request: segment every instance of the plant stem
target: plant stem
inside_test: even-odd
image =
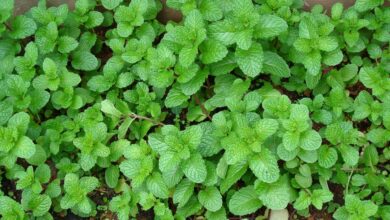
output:
[[[304,188],[303,189],[304,191],[311,196],[312,194],[308,189]]]
[[[201,102],[196,94],[194,96],[195,101],[200,107],[203,113],[204,114],[205,114],[208,119],[211,120],[212,120],[212,118],[209,114],[207,110]]]
[[[143,116],[132,113],[131,114],[130,112],[129,117],[136,119],[144,120],[152,122],[152,123],[160,126],[164,126],[165,124],[163,123],[150,118]]]
[[[347,195],[348,194],[349,186],[352,176],[354,172],[354,170],[352,170],[348,178],[347,185],[346,183],[345,195]]]

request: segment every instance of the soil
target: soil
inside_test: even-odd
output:
[[[334,202],[339,204],[342,205],[344,204],[344,187],[342,185],[330,182],[328,182],[329,188],[332,193],[333,191],[334,196],[333,201]]]
[[[352,127],[357,128],[358,128],[358,130],[365,133],[371,126],[371,122],[367,119],[365,119],[363,120],[358,122],[354,122],[354,126]]]
[[[355,99],[361,91],[367,90],[370,94],[372,94],[371,91],[372,90],[367,88],[359,81],[357,82],[352,86],[347,88],[349,91],[350,98],[351,97]]]
[[[94,193],[89,196],[97,205],[106,206],[107,204],[106,200],[110,201],[116,194],[113,190],[107,187],[102,187],[92,192]],[[4,194],[10,196],[17,201],[21,201],[21,191],[16,189],[16,182],[6,179],[3,172],[1,180],[1,184]],[[176,10],[164,7],[158,16],[159,21],[165,24],[169,21],[180,22],[183,16]],[[308,90],[301,93],[287,90],[281,86],[274,85],[274,88],[286,95],[294,102],[304,97],[311,97],[312,93]],[[15,15],[21,14],[37,4],[38,0],[16,0]],[[344,189],[341,184],[329,183],[330,190],[334,193],[334,197],[333,201],[341,205],[344,203],[343,194]],[[322,210],[310,209],[310,217],[301,219],[315,220],[320,219],[328,220],[333,218],[325,209]],[[263,216],[266,211],[264,207],[252,214],[245,216],[230,216],[229,219],[234,220],[246,219],[251,220],[255,220],[257,216]],[[102,64],[106,63],[109,58],[112,57],[112,51],[103,43],[101,50],[98,54]],[[348,88],[351,97],[354,98],[363,90],[371,91],[365,88],[362,83],[358,82]],[[80,220],[86,218],[80,218],[69,211],[65,216],[64,213],[53,213],[54,219],[65,220]],[[144,211],[139,206],[139,213],[135,219],[145,220],[154,219],[154,215],[153,210]],[[305,7],[309,8],[318,3],[323,4],[329,11],[330,5],[334,3],[333,1],[315,0],[305,1]],[[98,211],[97,217],[88,219],[117,219],[116,215],[107,210],[105,211]],[[49,6],[56,6],[67,2],[72,10],[74,7],[74,0],[48,0]],[[366,131],[371,125],[368,120],[364,120],[354,125],[361,131]],[[214,78],[210,77],[207,82],[206,92],[210,98],[212,95],[212,90],[211,86]],[[96,32],[100,39],[105,39],[104,36],[107,28],[96,28]],[[165,118],[164,123],[173,124],[177,115],[170,114]],[[48,160],[48,164],[51,168],[52,176],[51,180],[56,179],[56,169],[52,161]],[[353,4],[354,0],[339,0],[346,8]],[[290,204],[288,208],[290,215],[290,219],[294,219],[295,210]],[[25,161],[19,159],[17,163],[26,168],[28,165]],[[319,124],[314,123],[313,128],[318,131],[323,127]],[[174,213],[175,207],[170,199],[168,204]],[[184,120],[187,112],[183,111],[180,115],[180,119]],[[324,70],[323,74],[327,74],[332,68]],[[202,109],[206,116],[212,114]],[[270,78],[262,78],[262,80],[270,81]],[[163,4],[165,5],[166,0],[162,0]]]
[[[4,195],[6,195],[14,199],[15,201],[20,202],[21,200],[21,196],[22,192],[20,190],[16,190],[16,182],[14,181],[8,180],[10,179],[5,178],[5,174],[3,172],[1,179],[1,190],[3,191]]]
[[[149,220],[154,219],[155,216],[154,215],[153,209],[151,209],[147,211],[142,210],[141,206],[140,208],[139,206],[139,212],[136,218],[138,220]]]

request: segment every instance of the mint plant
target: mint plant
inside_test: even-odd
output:
[[[76,0],[74,6],[65,5],[51,6],[43,0],[24,14],[15,15],[15,0],[3,0],[0,4],[0,180],[0,216],[4,219],[61,219],[75,216],[85,219],[238,219],[267,219],[277,210],[286,210],[292,218],[315,218],[322,216],[339,220],[356,219],[390,219],[389,165],[390,155],[390,9],[386,0],[357,0],[351,8],[336,2],[328,12],[320,4],[306,10],[304,0],[130,0]],[[182,15],[182,20],[162,21],[165,6]]]

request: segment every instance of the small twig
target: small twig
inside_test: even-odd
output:
[[[195,93],[194,97],[195,101],[200,107],[202,111],[207,117],[209,120],[212,120],[212,118],[209,114],[207,110],[204,106],[199,99]]]
[[[12,31],[11,27],[9,26],[10,25],[5,22],[4,24],[8,30]]]
[[[347,195],[348,194],[349,186],[352,176],[354,172],[354,170],[352,170],[348,178],[348,179],[345,191],[345,195]]]
[[[357,168],[341,168],[342,171],[348,171],[346,172],[355,171],[362,171],[365,169]]]
[[[128,115],[130,117],[136,119],[144,120],[152,122],[152,123],[160,126],[164,126],[165,124],[161,122],[157,121],[147,117],[139,115],[132,113]]]
[[[311,196],[312,194],[308,189],[304,188],[303,189],[304,191]]]

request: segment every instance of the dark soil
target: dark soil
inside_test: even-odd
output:
[[[358,82],[357,82],[352,86],[347,88],[349,91],[350,97],[354,98],[355,99],[358,95],[360,92],[365,90],[369,92],[371,95],[372,93],[371,89],[366,88],[359,80]]]
[[[297,93],[299,92],[294,91],[290,91],[283,87],[278,85],[275,85],[274,88],[278,90],[281,94],[288,96],[291,101],[294,102],[295,102],[304,97],[310,97],[311,93],[309,92],[311,91],[307,92],[306,91],[302,94]]]
[[[371,126],[371,122],[367,119],[365,119],[363,120],[358,122],[354,122],[354,128],[358,128],[358,130],[362,132],[366,132],[370,127]]]
[[[143,208],[139,207],[139,212],[136,218],[138,220],[149,220],[154,219],[155,216],[154,215],[153,209],[152,209],[145,211],[141,209]]]
[[[329,188],[331,192],[333,192],[334,195],[333,202],[337,203],[341,205],[345,204],[344,203],[344,187],[342,185],[330,182],[329,183]]]
[[[16,182],[10,180],[5,177],[5,174],[2,174],[1,183],[1,189],[4,193],[4,195],[6,195],[14,199],[15,201],[20,202],[21,200],[21,196],[22,192],[20,190],[16,190]]]

